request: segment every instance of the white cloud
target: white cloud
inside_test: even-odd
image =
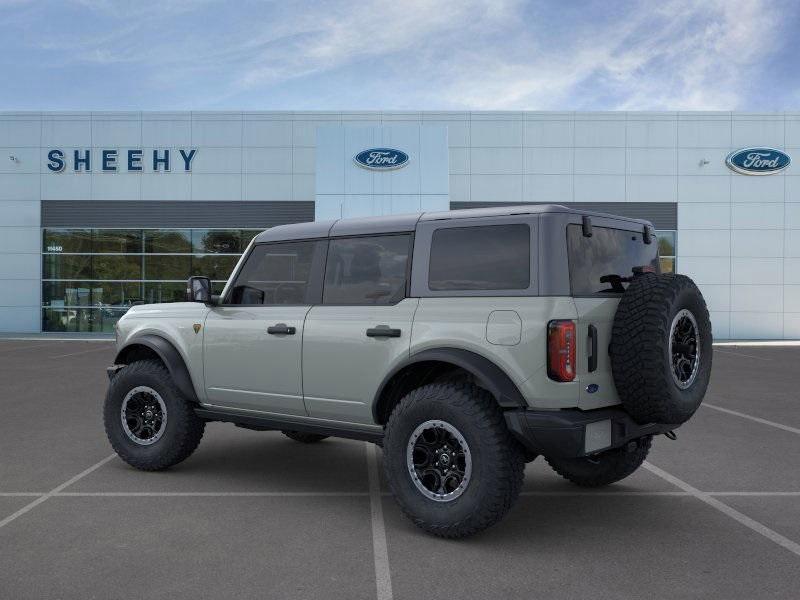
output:
[[[774,46],[774,32],[781,12],[766,10],[756,3],[742,5],[716,0],[700,4],[682,1],[665,2],[656,13],[645,6],[629,12],[619,22],[587,27],[566,53],[562,47],[550,47],[531,54],[529,61],[510,62],[500,53],[486,53],[458,71],[451,81],[449,101],[466,100],[465,104],[477,108],[579,108],[677,110],[738,108],[742,102],[746,86],[758,61],[768,59]]]
[[[162,94],[175,93],[199,103],[198,108],[253,103],[273,97],[276,89],[292,89],[282,100],[305,108],[574,109],[672,110],[753,108],[754,84],[763,63],[783,50],[785,10],[797,12],[794,5],[774,5],[768,10],[756,2],[733,4],[723,0],[602,3],[526,2],[519,0],[417,0],[355,4],[351,2],[214,3],[209,0],[164,0],[123,4],[104,0],[75,0],[65,23],[40,8],[38,18],[50,20],[48,29],[31,20],[34,3],[25,8],[30,27],[24,43],[46,54],[48,68],[88,64],[108,71],[111,80],[135,69],[142,85]],[[95,81],[87,85],[108,86],[109,81]]]
[[[455,34],[469,32],[478,20],[487,28],[507,21],[518,3],[510,1],[442,0],[435,2],[415,0],[401,3],[371,3],[356,5],[349,2],[333,6],[319,5],[290,20],[290,27],[267,26],[266,38],[270,46],[253,59],[240,80],[244,88],[336,69],[353,62],[373,60],[400,54],[414,53],[427,46],[437,47]]]

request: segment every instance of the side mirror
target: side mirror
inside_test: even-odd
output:
[[[186,291],[187,297],[187,301],[192,302],[201,302],[207,304],[212,304],[211,281],[208,277],[194,276],[189,278]]]

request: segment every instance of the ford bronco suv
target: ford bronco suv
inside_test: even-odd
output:
[[[185,303],[134,306],[117,324],[118,350],[104,407],[105,428],[113,449],[129,464],[143,470],[163,470],[187,458],[198,446],[207,422],[221,421],[256,430],[281,430],[291,439],[310,444],[331,436],[365,440],[382,446],[386,479],[401,509],[422,529],[442,537],[466,537],[499,521],[519,495],[526,463],[541,455],[559,475],[580,486],[603,486],[626,478],[643,463],[656,434],[670,435],[697,410],[709,383],[713,340],[706,304],[694,283],[684,275],[660,274],[656,234],[648,222],[547,204],[305,223],[275,227],[257,235],[243,255],[220,296],[212,296],[208,278],[190,278]]]

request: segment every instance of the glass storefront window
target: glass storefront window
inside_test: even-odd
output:
[[[134,254],[132,255],[94,255],[92,258],[92,275],[91,279],[100,280],[138,280],[142,279],[142,255]]]
[[[191,253],[192,249],[191,234],[191,230],[188,229],[182,230],[177,229],[173,230],[164,229],[166,230],[146,230],[144,233],[144,253]]]
[[[676,231],[662,231],[656,231],[659,248],[659,256],[661,272],[666,273],[675,272],[676,266]]]
[[[44,331],[113,333],[115,324],[126,312],[128,308],[112,308],[43,308],[42,327]]]
[[[92,229],[46,229],[43,238],[43,252],[62,253],[90,253],[92,250]]]
[[[194,253],[221,253],[226,254],[241,253],[243,250],[241,242],[241,233],[239,230],[207,229],[192,230],[192,244]]]
[[[43,257],[43,279],[92,279],[92,255],[72,255],[48,254]]]
[[[142,230],[129,230],[103,229],[103,230],[93,230],[93,236],[92,253],[124,253],[126,254],[142,252]]]
[[[657,235],[659,247],[659,252],[661,256],[675,256],[675,231],[658,231]]]
[[[87,332],[113,332],[113,324],[134,304],[185,301],[185,280],[193,274],[211,277],[213,293],[220,294],[240,256],[255,235],[262,231],[257,229],[127,229],[49,228],[42,231],[42,327],[44,331]]]
[[[132,283],[122,282],[74,281],[45,281],[43,285],[42,294],[43,307],[86,306],[129,306],[134,303],[142,300],[141,284],[137,282]]]
[[[247,248],[247,247],[255,236],[262,232],[260,230],[243,230],[241,233],[241,251],[244,252]]]
[[[191,274],[205,276],[213,280],[227,280],[239,260],[239,256],[232,256],[209,254],[211,255],[196,255],[192,257],[192,263]]]
[[[191,257],[187,255],[146,255],[144,258],[144,279],[149,280],[174,280],[183,281],[187,280],[190,275],[191,267]]]
[[[186,288],[187,286],[185,282],[144,282],[144,301],[146,304],[170,302],[182,302],[186,300]]]

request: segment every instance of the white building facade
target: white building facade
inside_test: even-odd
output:
[[[0,113],[0,332],[112,332],[114,323],[132,303],[179,300],[187,276],[200,273],[222,283],[254,233],[269,226],[307,220],[519,203],[559,203],[650,219],[659,233],[663,267],[690,275],[700,286],[708,302],[716,339],[800,339],[800,164],[784,164],[800,153],[800,113],[666,112],[662,113],[502,112],[286,112],[54,113]],[[725,158],[743,148],[782,155],[781,169],[764,169],[756,176],[729,167]],[[354,158],[369,149],[385,153],[387,165],[361,164]]]

